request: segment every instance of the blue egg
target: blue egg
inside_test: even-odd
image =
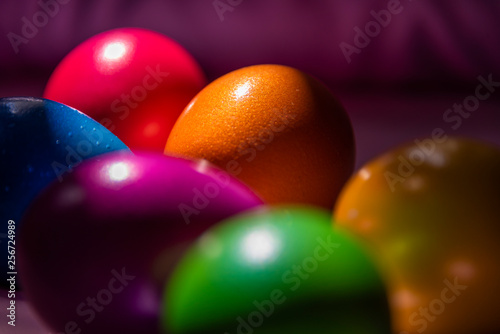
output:
[[[21,97],[0,99],[0,285],[7,285],[8,272],[15,272],[15,265],[8,263],[8,254],[12,253],[14,243],[7,241],[15,239],[22,216],[31,202],[41,190],[54,180],[62,181],[65,174],[69,173],[83,161],[96,156],[118,150],[129,150],[118,138],[97,122],[73,108],[53,101],[39,98]],[[9,229],[11,225],[15,225],[14,233],[9,234]],[[10,253],[6,253],[10,244]]]

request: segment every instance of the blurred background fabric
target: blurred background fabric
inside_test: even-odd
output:
[[[341,0],[319,1],[291,0],[105,0],[3,0],[0,4],[0,96],[41,96],[50,73],[64,56],[81,42],[98,33],[115,28],[129,26],[148,28],[164,34],[178,41],[198,60],[210,81],[237,68],[254,64],[273,63],[293,66],[317,77],[328,85],[343,102],[352,119],[358,143],[358,166],[388,148],[416,137],[430,135],[433,128],[441,126],[444,112],[474,92],[479,76],[500,80],[500,2],[492,0],[473,1],[469,0],[375,0],[357,1]],[[500,114],[497,110],[500,93],[493,93],[460,128],[450,134],[471,136],[500,144]],[[32,25],[35,19],[39,23],[34,32],[26,27],[28,20]],[[22,42],[13,43],[14,35],[22,37]],[[45,12],[48,20],[44,21],[39,12]],[[23,37],[23,29],[29,32],[28,38]]]
[[[372,88],[439,88],[450,90],[474,81],[477,75],[488,72],[500,77],[500,19],[500,3],[496,1],[390,0],[353,1],[257,0],[232,0],[236,5],[219,16],[212,0],[153,0],[145,1],[47,0],[43,1],[3,0],[0,4],[1,23],[0,68],[2,75],[47,76],[64,55],[81,42],[94,34],[117,27],[134,26],[156,30],[178,41],[196,57],[211,79],[243,66],[262,63],[278,63],[293,66],[315,75],[332,86],[373,89]],[[373,14],[387,9],[390,3],[397,4],[398,11],[359,54],[353,53],[349,64],[339,45],[344,42],[354,46],[355,26],[364,31],[366,24],[374,19]],[[19,45],[19,53],[15,52],[7,36],[11,32],[22,36],[23,16],[32,21],[36,13],[44,8],[40,3],[49,8],[55,2],[59,8],[53,10],[54,15],[49,20],[28,43]]]

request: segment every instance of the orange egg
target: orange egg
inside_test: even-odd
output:
[[[347,229],[365,241],[387,282],[393,321],[394,333],[457,334],[500,333],[500,268],[498,258],[500,245],[500,148],[488,144],[468,139],[450,137],[441,132],[442,136],[420,139],[389,151],[363,166],[347,184],[339,197],[335,210],[335,226],[339,229]]]
[[[247,183],[268,203],[307,203],[331,209],[341,188],[353,171],[355,154],[353,134],[349,118],[341,104],[321,82],[296,69],[279,65],[257,65],[236,70],[217,79],[201,91],[189,104],[176,122],[166,145],[165,153],[185,157],[206,159]]]

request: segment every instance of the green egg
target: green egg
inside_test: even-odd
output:
[[[377,269],[362,244],[346,231],[332,229],[330,213],[319,209],[308,207],[281,206],[277,207],[263,207],[235,216],[219,224],[200,237],[181,261],[165,287],[162,306],[162,328],[165,333],[271,334],[328,333],[363,334],[390,333],[390,319],[385,287]]]

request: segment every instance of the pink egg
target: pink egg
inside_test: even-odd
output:
[[[31,304],[46,324],[59,333],[100,333],[157,333],[161,289],[173,266],[191,241],[216,222],[242,211],[262,204],[261,200],[242,183],[203,161],[197,162],[159,155],[108,154],[99,161],[91,160],[75,169],[63,182],[53,184],[36,199],[21,227],[18,246],[19,271],[22,285]]]
[[[66,104],[83,112],[105,126],[132,149],[141,149],[163,151],[169,133],[180,113],[194,96],[206,83],[205,77],[196,61],[181,45],[169,38],[153,31],[136,28],[123,28],[109,31],[96,35],[80,44],[66,56],[56,68],[51,76],[43,97]]]

